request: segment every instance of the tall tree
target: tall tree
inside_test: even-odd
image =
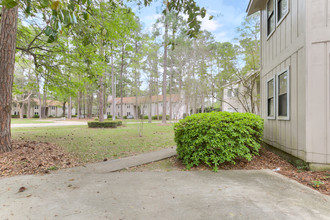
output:
[[[1,91],[0,100],[0,151],[3,152],[11,151],[12,148],[11,143],[11,130],[10,132],[11,116],[12,92],[13,78],[15,63],[16,40],[17,26],[18,6],[11,8],[7,8],[7,6],[3,6],[1,15],[0,36],[0,93]]]

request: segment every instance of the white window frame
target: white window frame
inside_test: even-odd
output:
[[[266,95],[267,102],[267,106],[266,111],[267,109],[266,115],[267,113],[267,119],[271,120],[275,120],[276,118],[277,113],[276,112],[277,97],[276,94],[277,94],[276,92],[277,86],[276,88],[277,83],[276,85],[276,78],[278,77],[273,76],[273,77],[268,80],[267,79],[266,85],[267,97]],[[269,116],[268,113],[268,83],[273,80],[273,93],[274,105],[273,109],[274,113],[274,116]]]
[[[282,120],[289,121],[290,119],[290,104],[291,106],[290,99],[290,67],[287,67],[287,68],[276,74],[276,108],[277,112],[276,113],[278,120]],[[287,72],[287,107],[287,116],[279,116],[279,105],[278,100],[279,92],[278,88],[279,84],[279,76],[283,74],[283,73]]]
[[[287,16],[289,14],[290,10],[290,0],[287,1],[287,6],[288,10],[287,11],[279,21],[278,18],[278,1],[280,0],[274,0],[274,4],[275,26],[274,30],[270,33],[268,35],[268,2],[271,0],[268,0],[266,4],[266,29],[267,41],[271,37],[278,27]]]
[[[289,13],[290,9],[290,0],[287,0],[287,11],[279,21],[278,14],[279,14],[278,5],[279,0],[276,0],[276,28],[279,26]]]
[[[276,14],[277,12],[276,8],[277,0],[273,0],[274,2],[274,11],[275,25],[274,30],[268,34],[268,2],[271,0],[268,0],[266,4],[266,25],[267,29],[266,27],[267,40],[272,36],[275,31],[277,27],[276,22],[277,18]]]

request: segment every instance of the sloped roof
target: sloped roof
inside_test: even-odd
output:
[[[123,104],[135,104],[136,102],[136,97],[123,97]],[[138,97],[138,104],[144,103],[148,103],[150,101],[150,97],[148,96],[141,96],[143,97]],[[162,102],[163,100],[163,95],[160,95],[156,96],[152,96],[151,99],[153,103],[158,102]],[[174,102],[179,102],[180,100],[180,95],[178,94],[172,94],[171,97],[171,101]],[[120,98],[116,98],[116,104],[121,104],[121,98],[119,97]],[[112,98],[110,95],[108,98],[108,103],[112,103]],[[170,95],[167,95],[166,98],[169,103],[170,100]]]
[[[250,78],[254,76],[258,77],[260,74],[260,68],[259,70],[251,71],[244,76],[243,80],[249,80]],[[238,80],[229,83],[222,86],[222,88],[230,87],[231,86],[238,85],[242,80],[243,79],[236,79]]]
[[[248,16],[253,14],[261,10],[266,7],[265,6],[267,1],[268,0],[250,0],[249,4],[246,11],[248,14]]]
[[[46,105],[49,106],[62,106],[63,104],[64,103],[54,100],[46,100]],[[38,105],[40,105],[40,103],[39,99],[34,98],[32,99],[31,100]]]

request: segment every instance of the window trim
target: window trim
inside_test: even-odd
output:
[[[266,7],[266,21],[267,29],[266,27],[267,40],[272,36],[275,31],[277,27],[276,22],[277,18],[276,13],[277,13],[276,6],[277,0],[274,0],[274,11],[275,25],[274,30],[270,33],[268,35],[268,2],[271,0],[267,0]]]
[[[287,11],[279,21],[278,18],[278,11],[279,13],[278,8],[278,1],[280,0],[276,0],[276,28],[280,25],[287,16],[289,14],[290,10],[290,0],[287,0],[287,6],[288,10]]]
[[[273,76],[273,77],[268,80],[267,80],[266,84],[267,98],[267,114],[266,112],[267,116],[267,119],[271,120],[275,120],[277,115],[276,110],[277,109],[276,106],[277,102],[276,89],[276,78],[278,77]],[[269,116],[268,113],[268,84],[272,79],[273,81],[273,89],[274,87],[273,92],[274,106],[273,108],[274,112],[274,116]]]
[[[276,113],[278,120],[287,121],[291,120],[290,119],[290,67],[288,67],[284,69],[276,74],[276,105],[277,113]],[[287,72],[287,107],[287,116],[279,116],[279,109],[278,96],[279,92],[278,88],[279,84],[279,79],[278,79],[280,75],[281,75],[286,72]]]

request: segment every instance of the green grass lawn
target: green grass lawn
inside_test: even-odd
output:
[[[174,137],[173,125],[165,126],[161,126],[158,124],[151,124],[145,123],[143,126],[143,133],[142,137],[139,137],[139,124],[128,124],[125,126],[114,129],[90,129],[84,126],[45,127],[35,128],[12,128],[12,138],[14,139],[42,141],[54,143],[68,151],[73,153],[78,157],[81,162],[89,162],[100,161],[106,158],[115,158],[124,157],[144,152],[152,151],[175,146]]]
[[[24,118],[26,119],[11,119],[11,124],[32,124],[47,123],[54,123],[54,122],[50,120],[36,119],[34,118],[30,119]]]

